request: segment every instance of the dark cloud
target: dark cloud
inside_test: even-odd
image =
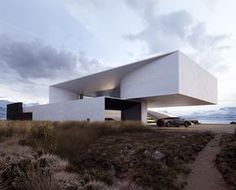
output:
[[[14,71],[16,73],[20,76],[24,78],[43,78],[48,77],[52,78],[59,75],[63,73],[66,74],[72,73],[77,64],[77,56],[71,52],[54,48],[36,40],[29,42],[22,41],[18,41],[12,38],[5,35],[0,35],[0,63],[10,70]]]
[[[85,53],[76,53],[68,50],[62,49],[58,49],[43,43],[43,42],[38,40],[28,41],[19,41],[11,37],[1,34],[0,37],[0,63],[3,67],[5,72],[7,70],[9,75],[13,74],[19,75],[20,78],[28,79],[53,78],[75,75],[77,76],[87,72],[87,73],[92,72],[92,68],[102,69],[102,66],[98,60],[88,58]]]

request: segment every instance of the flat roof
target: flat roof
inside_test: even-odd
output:
[[[50,86],[60,88],[71,91],[77,93],[84,93],[84,94],[96,91],[107,90],[116,88],[119,84],[122,78],[130,72],[147,64],[153,61],[169,55],[178,51],[175,51],[156,56],[142,60],[138,61],[125,65],[111,69],[97,73],[89,75],[79,78],[52,85]]]

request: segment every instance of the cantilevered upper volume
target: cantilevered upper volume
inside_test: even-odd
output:
[[[51,103],[78,99],[79,95],[96,97],[101,96],[109,96],[124,99],[134,99],[140,101],[146,101],[149,107],[178,106],[214,104],[217,102],[217,81],[215,77],[203,69],[179,51],[174,52],[154,57],[116,68],[91,75],[84,77],[50,86],[49,102]]]
[[[107,110],[120,110],[120,119],[125,120],[139,120],[146,121],[147,113],[147,108],[177,106],[204,105],[217,104],[217,79],[212,75],[179,51],[173,52],[143,60],[133,63],[112,69],[87,76],[53,85],[49,87],[49,104],[45,105],[24,108],[24,112],[32,112],[33,119],[38,120],[104,120],[107,116]]]

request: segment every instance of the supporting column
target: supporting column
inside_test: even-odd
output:
[[[124,120],[131,120],[140,121],[141,119],[141,104],[139,103],[135,105],[128,108],[129,109],[122,110],[121,115],[121,119]]]
[[[147,124],[147,103],[146,102],[142,102],[141,105],[141,120],[143,124]]]

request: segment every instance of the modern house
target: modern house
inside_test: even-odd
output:
[[[217,80],[215,77],[179,51],[175,51],[167,54],[157,56],[119,67],[80,78],[53,85],[49,87],[49,104],[22,108],[22,105],[9,105],[8,115],[8,119],[32,118],[34,120],[52,120],[56,121],[77,120],[104,121],[107,118],[111,118],[115,117],[122,120],[140,120],[145,123],[147,119],[147,108],[180,106],[208,105],[217,103]],[[14,114],[14,110],[18,110],[18,114]]]

